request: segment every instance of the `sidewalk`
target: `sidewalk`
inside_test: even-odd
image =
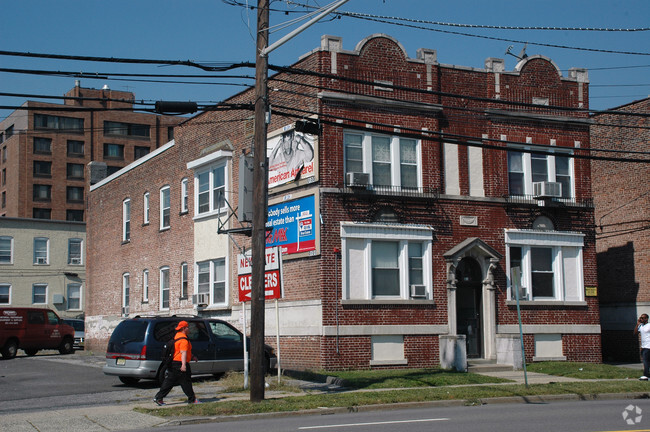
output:
[[[74,409],[67,409],[3,415],[0,422],[0,431],[24,432],[22,431],[57,432],[64,430],[70,432],[120,431],[147,428],[166,425],[176,425],[203,422],[210,420],[196,417],[168,419],[140,413],[133,411],[135,407],[154,408],[154,403],[147,399],[146,401],[132,402],[103,406],[97,406]],[[218,385],[218,380],[195,383],[194,389],[198,398],[205,402],[211,402],[236,399],[248,399],[248,394],[226,394]],[[543,384],[553,382],[562,382],[581,381],[580,379],[560,377],[531,372],[527,372],[528,384]],[[334,383],[319,383],[299,381],[299,387],[311,393],[322,392],[346,391]],[[525,381],[523,369],[518,371],[506,371],[480,372],[485,375],[508,379],[523,385]],[[166,399],[169,407],[184,405],[185,397],[180,387],[175,387]],[[291,393],[275,391],[266,391],[265,395],[267,399],[287,396]],[[643,369],[639,363],[624,366],[636,369]],[[460,404],[464,401],[454,401]],[[448,405],[450,401],[443,401]]]

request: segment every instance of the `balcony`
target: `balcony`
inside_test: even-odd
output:
[[[547,207],[564,207],[579,208],[594,209],[593,198],[578,200],[575,198],[571,198],[551,197],[541,198],[534,195],[517,195],[504,197],[507,206],[524,206]]]

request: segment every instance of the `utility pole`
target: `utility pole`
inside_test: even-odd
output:
[[[268,98],[268,56],[262,52],[268,46],[269,12],[269,0],[258,0],[257,13],[256,75],[255,92],[254,138],[253,197],[254,202],[252,228],[252,262],[251,287],[251,357],[250,402],[261,402],[264,398],[265,385],[264,378],[264,336],[265,314],[265,255],[268,181],[266,149],[267,133]]]

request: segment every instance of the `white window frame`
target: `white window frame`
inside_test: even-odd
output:
[[[182,262],[180,268],[180,280],[181,284],[180,285],[181,289],[180,298],[183,299],[187,298],[189,290],[189,283],[188,279],[189,275],[188,265],[187,262]]]
[[[49,238],[43,237],[34,237],[34,250],[33,265],[49,265],[50,263],[49,257],[50,257],[49,253],[49,249],[50,243]],[[43,240],[45,243],[45,257],[37,256],[37,242],[42,242]],[[41,260],[42,257],[45,260]]]
[[[82,299],[82,284],[78,283],[69,283],[66,288],[67,292],[67,310],[78,311],[76,310],[81,310],[83,309],[82,304],[83,306]],[[79,303],[78,307],[72,308],[74,307],[70,307],[70,299],[76,297],[72,297],[71,293],[71,289],[75,289],[74,288],[78,289],[78,298],[77,298]]]
[[[187,169],[194,170],[194,185],[193,192],[194,214],[194,219],[202,218],[220,214],[226,211],[227,207],[226,203],[229,199],[229,192],[231,188],[231,184],[230,173],[231,169],[230,162],[232,155],[232,151],[219,150],[200,158],[187,163]],[[222,166],[224,170],[224,205],[220,208],[215,208],[214,197],[214,185],[213,170]],[[207,211],[200,211],[199,204],[199,176],[205,173],[209,173],[208,190],[209,194]]]
[[[199,279],[200,275],[198,266],[208,264],[209,266],[209,280],[207,284],[209,297],[209,306],[227,306],[229,301],[229,283],[227,275],[228,267],[228,263],[226,258],[218,258],[216,259],[207,260],[195,263],[195,267],[194,278],[195,294],[205,294],[205,292],[200,292]],[[224,302],[215,302],[215,289],[217,284],[223,284],[224,298]],[[222,266],[224,274],[223,279],[217,279],[217,267]]]
[[[342,300],[364,300],[368,301],[379,300],[432,300],[432,282],[433,278],[432,257],[432,237],[433,229],[428,226],[341,222],[342,258]],[[372,285],[372,244],[376,241],[389,241],[398,243],[399,289],[399,295],[381,296],[374,296]],[[426,298],[411,299],[409,275],[409,262],[408,247],[409,243],[418,243],[422,245],[422,277],[426,292]]]
[[[160,230],[165,230],[171,228],[171,190],[169,185],[161,187],[159,196],[160,200]],[[168,213],[169,220],[167,225],[165,225],[165,217],[164,217],[166,210]],[[164,205],[165,197],[168,199],[168,203]]]
[[[584,286],[584,268],[583,258],[584,234],[580,233],[553,231],[527,230],[505,230],[506,261],[508,286],[508,300],[516,300],[516,296],[512,289],[511,258],[511,247],[521,247],[521,285],[524,297],[519,300],[562,302],[572,301],[581,302],[585,301]],[[534,297],[532,289],[532,271],[531,248],[548,248],[552,250],[553,290],[553,296],[547,297]],[[574,282],[568,281],[569,276],[573,278]]]
[[[150,270],[147,269],[143,270],[143,298],[142,302],[147,303],[149,299],[149,271]]]
[[[571,199],[575,197],[575,175],[573,150],[564,147],[525,145],[509,145],[508,148],[515,150],[526,150],[541,151],[546,153],[550,152],[554,154],[546,154],[546,168],[547,178],[543,181],[552,182],[557,182],[557,170],[555,162],[556,156],[561,157],[567,157],[569,161],[570,190],[568,195],[563,189],[561,199]],[[520,151],[515,151],[512,153],[518,153],[522,159],[522,163],[524,190],[524,195],[529,196],[533,195],[532,161],[533,156],[530,152]],[[511,171],[509,162],[508,160],[507,175],[508,186],[510,190],[509,182],[509,178]],[[509,189],[508,193],[512,196],[522,196],[512,194]]]
[[[409,189],[422,187],[422,147],[421,140],[388,135],[370,132],[366,132],[344,131],[344,161],[345,165],[344,173],[353,172],[347,165],[347,153],[348,149],[346,137],[353,135],[361,138],[362,164],[362,172],[369,174],[369,181],[375,188],[388,187],[392,187]],[[375,185],[373,169],[373,137],[380,138],[389,138],[390,148],[390,168],[391,178],[390,185]],[[415,164],[417,172],[417,183],[415,186],[411,185],[402,185],[401,176],[401,168],[403,164],[401,160],[401,140],[409,140],[415,142],[417,159]],[[404,165],[413,165],[413,163],[404,163]]]
[[[9,261],[7,262],[0,262],[0,265],[11,265],[13,264],[14,254],[14,238],[11,236],[0,236],[0,239],[5,240],[9,240]]]
[[[129,242],[131,235],[131,200],[128,198],[123,201],[123,209],[122,214],[123,218],[122,223],[122,242]]]
[[[84,265],[83,248],[83,239],[79,238],[68,238],[68,265]],[[79,251],[78,262],[73,262],[76,257],[73,257],[71,251],[71,247],[73,243],[78,243],[79,247]]]
[[[143,195],[143,224],[147,226],[150,222],[150,193],[146,191]]]
[[[184,177],[181,181],[181,196],[180,203],[181,207],[180,209],[181,213],[185,213],[188,212],[188,179]]]
[[[126,311],[123,315],[128,315],[130,306],[130,298],[131,294],[130,285],[130,274],[127,272],[122,275],[122,308]]]
[[[31,303],[35,305],[41,305],[48,304],[48,295],[49,287],[47,283],[33,283],[32,286],[32,301]],[[44,288],[45,290],[44,297],[45,298],[43,302],[35,302],[35,294],[36,296],[35,290],[37,287],[40,288]]]
[[[170,274],[170,266],[162,266],[159,271],[159,309],[162,311],[170,310],[171,298],[170,292],[171,294],[170,281],[171,283]],[[165,291],[167,296],[167,300],[168,304],[165,308],[164,303]]]
[[[0,288],[2,288],[4,287],[8,289],[8,302],[6,303],[0,303],[0,305],[11,305],[12,299],[12,285],[9,283],[0,283]]]

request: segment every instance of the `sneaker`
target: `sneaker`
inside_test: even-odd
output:
[[[648,377],[644,375],[645,376],[642,376],[638,379],[640,380],[647,381],[648,379]]]
[[[167,405],[163,402],[163,400],[161,399],[153,399],[153,401],[156,405],[161,406]]]
[[[201,404],[202,402],[200,400],[196,399],[193,401],[189,401],[186,403],[191,404]]]

